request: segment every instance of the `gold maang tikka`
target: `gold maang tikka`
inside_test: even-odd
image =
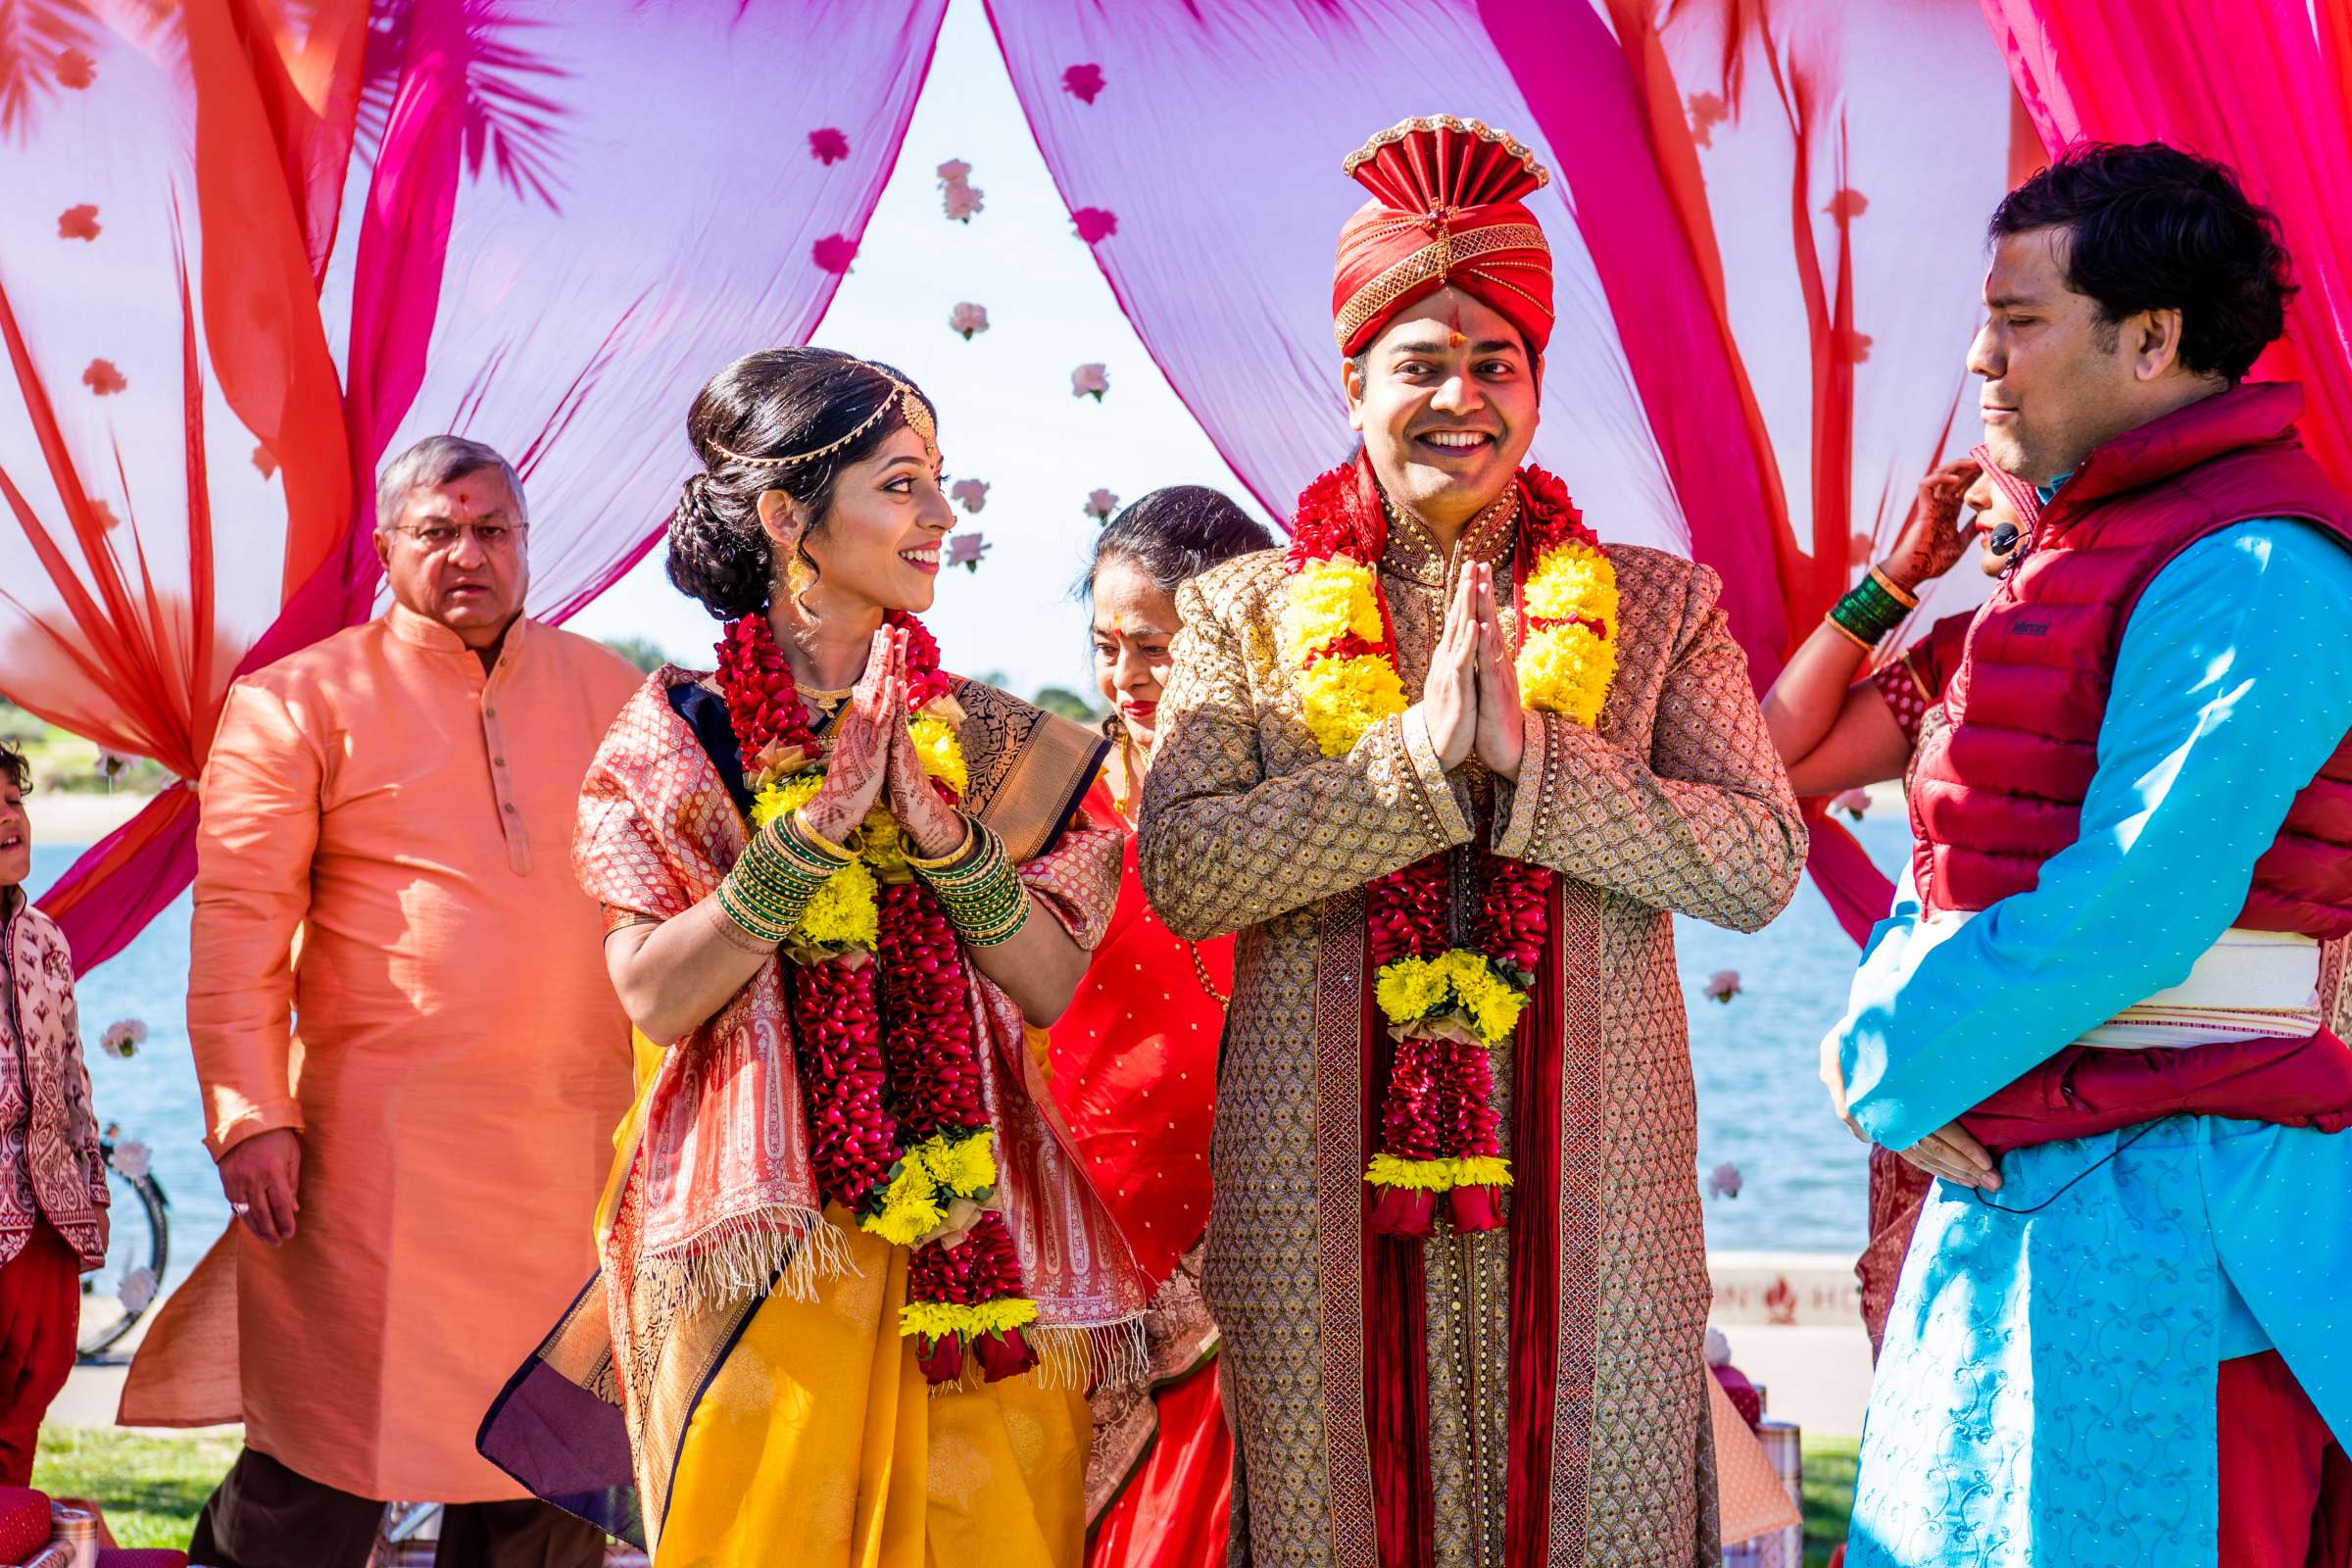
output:
[[[718,456],[753,467],[785,468],[827,458],[854,443],[885,416],[895,403],[906,425],[924,443],[926,455],[935,464],[938,459],[936,423],[928,405],[911,386],[880,370],[895,391],[885,396],[870,414],[856,426],[836,440],[807,452],[776,457],[758,457],[736,453],[711,440],[710,449]]]

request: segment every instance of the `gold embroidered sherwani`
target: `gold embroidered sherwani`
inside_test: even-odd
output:
[[[1610,546],[1622,601],[1617,675],[1596,730],[1531,711],[1520,780],[1502,784],[1470,763],[1446,775],[1415,714],[1371,729],[1345,758],[1321,757],[1274,635],[1287,584],[1279,552],[1229,562],[1179,591],[1183,625],[1143,811],[1141,866],[1154,908],[1179,937],[1241,932],[1216,1120],[1206,1283],[1233,1382],[1248,1496],[1236,1495],[1236,1534],[1259,1568],[1376,1563],[1363,1401],[1361,1000],[1365,882],[1442,850],[1477,841],[1562,873],[1564,1035],[1561,1118],[1559,1324],[1548,1562],[1686,1565],[1718,1559],[1702,1340],[1710,1295],[1695,1176],[1694,1099],[1669,910],[1745,931],[1767,923],[1793,893],[1806,835],[1707,567],[1651,549]],[[1506,1468],[1507,1230],[1461,1236],[1445,1221],[1424,1245],[1436,1563],[1450,1568],[1501,1563]],[[1408,696],[1419,696],[1452,575],[1468,558],[1491,562],[1507,584],[1513,532],[1507,513],[1473,523],[1449,564],[1411,518],[1395,520],[1380,567]],[[1495,1050],[1496,1109],[1509,1129],[1510,1047]]]

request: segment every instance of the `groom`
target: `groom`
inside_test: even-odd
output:
[[[1550,253],[1524,197],[1549,178],[1526,148],[1476,122],[1432,116],[1381,132],[1344,165],[1372,197],[1341,233],[1333,305],[1348,406],[1363,451],[1300,496],[1288,550],[1231,562],[1181,590],[1182,627],[1143,816],[1142,870],[1155,910],[1180,938],[1243,931],[1220,1090],[1206,1287],[1225,1339],[1243,1446],[1250,1551],[1256,1564],[1714,1563],[1717,1551],[1700,1342],[1710,1296],[1696,1191],[1692,1089],[1670,914],[1753,930],[1791,896],[1806,839],[1708,569],[1652,550],[1595,544],[1557,479],[1522,463],[1538,427],[1542,356],[1552,325]]]

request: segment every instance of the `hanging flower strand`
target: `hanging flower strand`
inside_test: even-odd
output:
[[[983,210],[983,192],[969,183],[970,165],[960,160],[950,160],[938,166],[936,171],[942,191],[943,209],[949,220],[968,223],[971,218]]]

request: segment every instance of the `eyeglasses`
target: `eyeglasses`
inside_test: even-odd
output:
[[[464,535],[469,534],[485,552],[501,551],[518,542],[527,529],[527,524],[511,524],[500,521],[468,524],[394,525],[393,530],[412,540],[430,554],[441,554],[453,549]]]

